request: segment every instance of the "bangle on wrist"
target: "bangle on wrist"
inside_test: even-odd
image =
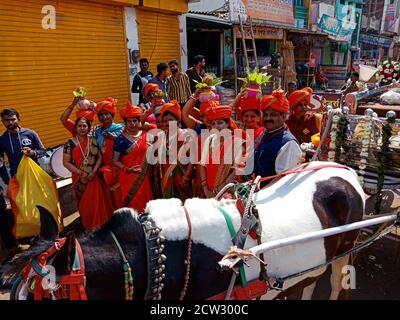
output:
[[[192,100],[196,101],[199,99],[193,95],[192,96],[191,94],[190,99],[194,99]]]

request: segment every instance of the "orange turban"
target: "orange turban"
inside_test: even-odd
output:
[[[142,109],[140,107],[134,106],[132,105],[130,101],[127,101],[126,106],[120,110],[120,115],[122,119],[130,118],[134,118],[141,117],[143,113]]]
[[[259,112],[261,110],[260,101],[257,97],[249,96],[246,98],[244,98],[240,99],[239,115],[241,119],[242,117],[244,112],[251,110]]]
[[[104,110],[110,113],[114,116],[115,116],[117,109],[117,102],[118,100],[111,97],[108,97],[108,98],[98,103],[96,108],[96,112],[97,114]]]
[[[262,100],[261,101],[261,110],[263,111],[268,108],[270,108],[281,113],[286,113],[289,109],[289,103],[285,96],[285,92],[281,89],[277,90],[273,90],[272,95],[263,96]]]
[[[201,116],[204,115],[209,108],[218,106],[219,105],[217,101],[211,99],[206,102],[204,102],[200,103],[200,114]]]
[[[78,119],[84,117],[90,121],[93,121],[95,116],[95,112],[94,112],[90,110],[79,110],[77,111],[76,112],[76,119]]]
[[[218,105],[220,106],[215,106],[210,108],[205,112],[205,116],[207,120],[208,121],[221,120],[226,119],[230,119],[230,118],[232,114],[232,109],[230,106],[222,105]]]
[[[313,91],[310,87],[307,87],[300,90],[297,90],[291,93],[288,98],[291,109],[292,108],[298,104],[300,102],[305,99],[306,100],[308,105],[310,104]]]
[[[175,116],[178,121],[181,121],[182,116],[180,104],[175,100],[173,100],[168,103],[166,103],[162,106],[161,111],[161,117],[163,117],[166,112],[169,112]]]
[[[145,86],[144,90],[144,94],[147,96],[150,91],[156,91],[160,90],[158,85],[154,83],[149,83]]]

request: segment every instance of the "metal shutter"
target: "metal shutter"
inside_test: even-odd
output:
[[[179,20],[178,15],[174,14],[161,13],[161,12],[138,9],[137,12],[138,21],[139,45],[141,57],[147,58],[150,63],[150,69],[155,76],[156,72],[157,63],[164,62],[168,63],[172,59],[176,59],[180,62],[180,37]]]
[[[22,126],[31,128],[38,132],[44,144],[50,146],[65,142],[69,135],[59,121],[60,114],[69,105],[73,98],[72,91],[79,85],[86,87],[89,92],[89,98],[95,101],[99,101],[109,96],[117,98],[121,107],[130,97],[129,76],[123,11],[122,7],[96,3],[87,1],[68,0],[50,1],[31,0],[27,1],[0,1],[0,108],[13,107],[20,112]],[[46,30],[42,28],[42,18],[46,15],[41,13],[43,5],[53,5],[56,9],[56,30]]]

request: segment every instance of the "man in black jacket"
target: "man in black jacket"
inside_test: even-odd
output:
[[[143,93],[143,89],[151,78],[153,78],[153,74],[148,70],[149,66],[149,60],[145,58],[141,58],[139,62],[141,71],[137,73],[134,77],[131,90],[132,93],[138,93],[139,95],[139,104],[145,104],[147,101]]]

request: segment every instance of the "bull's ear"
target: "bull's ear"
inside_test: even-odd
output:
[[[58,234],[58,228],[57,224],[55,220],[49,211],[44,208],[40,206],[37,206],[38,209],[40,213],[40,220],[41,224],[40,233],[40,238],[46,240],[50,241],[54,241],[57,238]]]
[[[76,251],[76,246],[75,235],[72,233],[68,233],[66,237],[66,242],[57,254],[52,264],[55,268],[57,274],[62,275],[66,275],[70,274],[73,267]]]

